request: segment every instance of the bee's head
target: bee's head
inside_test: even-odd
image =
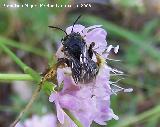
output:
[[[85,42],[81,35],[79,35],[81,34],[77,32],[73,32],[71,33],[62,39],[63,50],[61,51],[65,52],[63,53],[69,56],[73,56],[73,57],[78,59],[79,61],[80,57],[80,56],[82,53],[86,43]]]
[[[75,54],[75,57],[78,53],[80,54],[82,49],[84,46],[84,41],[82,37],[79,32],[74,32],[74,27],[77,22],[81,16],[81,14],[75,21],[72,26],[71,33],[69,34],[64,30],[58,27],[50,26],[48,27],[53,28],[55,28],[60,30],[64,32],[66,35],[65,37],[61,39],[61,41],[63,45],[63,51],[66,52],[70,52],[71,54]]]
[[[63,39],[62,37],[61,43],[62,41],[62,45],[65,41],[76,38],[81,38],[81,36],[79,32],[74,32],[74,26],[80,18],[81,16],[80,14],[78,17],[74,22],[72,26],[71,32],[68,36],[67,34]]]
[[[68,36],[67,34],[64,38],[63,37],[61,41],[62,43],[63,44],[68,41],[73,40],[80,38],[82,38],[79,32],[71,32]]]
[[[66,35],[63,39],[62,37],[62,42],[67,40],[67,39],[79,36],[80,38],[80,33],[76,32],[74,32],[74,26],[80,18],[81,16],[80,14],[78,17],[74,22],[72,26],[71,33],[68,35],[66,31],[61,28],[54,26],[48,26],[48,27],[57,29],[63,31]]]

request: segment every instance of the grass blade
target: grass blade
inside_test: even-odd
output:
[[[143,113],[139,115],[127,118],[122,121],[121,121],[115,126],[113,127],[127,127],[131,125],[135,124],[144,120],[148,118],[153,118],[151,117],[159,114],[160,114],[160,105],[159,105],[155,107],[147,111],[146,111]]]
[[[6,45],[20,49],[24,51],[30,52],[43,57],[50,59],[52,56],[51,54],[40,49],[29,46],[25,44],[19,43],[15,41],[5,38],[0,36],[0,43],[2,43]]]

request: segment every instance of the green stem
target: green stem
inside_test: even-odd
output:
[[[19,66],[23,69],[27,67],[27,65],[22,62],[12,51],[3,44],[0,43],[0,48],[10,56]]]
[[[33,81],[33,77],[28,74],[0,74],[0,81]]]
[[[160,105],[159,105],[155,107],[147,111],[146,111],[143,113],[139,115],[132,117],[128,117],[130,118],[125,119],[122,121],[121,121],[115,126],[113,127],[127,127],[131,125],[135,124],[148,118],[153,118],[151,117],[159,114],[160,114]]]
[[[17,117],[15,121],[9,126],[11,127],[15,127],[16,125],[20,120],[24,114],[25,113],[29,110],[36,99],[37,99],[43,85],[43,83],[40,83],[36,88],[32,95],[31,99],[30,100],[26,106],[25,107],[20,113]]]
[[[48,52],[44,52],[43,50],[29,46],[25,44],[14,41],[0,36],[0,43],[2,43],[9,46],[21,49],[22,50],[30,52],[40,56],[45,57],[49,59],[53,56],[49,53]]]
[[[71,118],[78,127],[83,127],[83,125],[74,117],[72,113],[70,113],[67,109],[63,109],[66,114]]]
[[[0,43],[0,48],[12,58],[12,60],[14,60],[24,72],[30,74],[33,78],[35,81],[40,82],[41,79],[38,73],[31,68],[29,67],[20,60],[9,48],[4,45],[5,44]]]

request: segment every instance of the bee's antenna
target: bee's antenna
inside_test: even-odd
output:
[[[62,29],[58,27],[52,26],[48,26],[49,28],[53,28],[58,29],[62,31],[67,35],[68,35],[67,32]]]
[[[79,15],[78,17],[73,24],[71,32],[72,34],[74,26],[81,17],[83,15]]]

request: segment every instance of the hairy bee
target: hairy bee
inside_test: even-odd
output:
[[[64,53],[64,58],[62,58],[58,59],[58,62],[65,63],[70,67],[72,72],[72,76],[75,82],[76,83],[80,83],[84,84],[89,83],[95,79],[99,69],[98,70],[98,66],[96,62],[92,60],[93,54],[94,52],[92,48],[94,47],[94,42],[89,45],[91,46],[88,47],[83,37],[78,32],[74,32],[74,26],[80,17],[80,15],[74,23],[72,27],[71,33],[69,34],[68,34],[62,29],[57,27],[51,26],[48,27],[53,28],[54,28],[62,30],[67,35],[62,39],[62,43],[63,47],[62,50]]]

